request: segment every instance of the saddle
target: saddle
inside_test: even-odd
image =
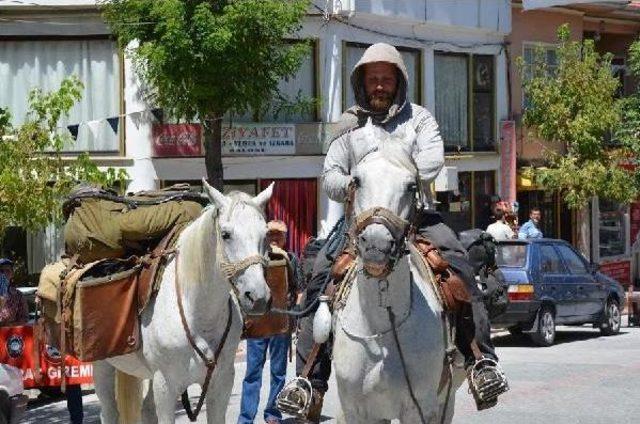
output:
[[[131,256],[125,259],[101,259],[85,265],[79,264],[74,257],[64,259],[43,269],[36,295],[39,300],[41,313],[38,322],[39,332],[46,343],[56,347],[64,354],[69,353],[84,361],[90,362],[133,352],[141,347],[139,317],[158,288],[157,282],[161,280],[164,260],[173,250],[168,247],[176,232],[174,227],[161,241],[150,254],[143,256]]]
[[[425,237],[417,235],[413,243],[416,248],[419,252],[425,264],[431,268],[436,278],[437,289],[439,292],[445,312],[456,314],[470,307],[471,301],[471,297],[463,281],[459,275],[452,270],[448,262],[442,258],[438,249]]]
[[[452,270],[448,262],[442,258],[438,249],[430,240],[425,237],[420,235],[416,235],[412,242],[414,246],[418,251],[425,265],[431,269],[436,277],[437,287],[445,312],[456,314],[470,307],[471,297],[465,286],[464,282],[457,273]],[[356,255],[352,248],[346,248],[335,260],[331,269],[331,277],[334,282],[338,283],[342,281],[347,271],[355,261]]]

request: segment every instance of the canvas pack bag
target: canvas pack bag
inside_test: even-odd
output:
[[[142,192],[127,196],[118,196],[112,192],[100,189],[84,187],[71,194],[63,207],[66,220],[64,234],[66,254],[70,257],[76,255],[79,263],[85,264],[102,259],[113,259],[133,255],[143,255],[149,251],[174,227],[183,228],[198,217],[207,200],[198,194],[189,191],[188,185],[180,185],[157,191]]]

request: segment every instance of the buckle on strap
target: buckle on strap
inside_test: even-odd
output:
[[[313,388],[309,380],[303,377],[297,377],[288,383],[277,396],[276,405],[279,410],[284,413],[300,418],[306,418],[311,405],[313,394]]]

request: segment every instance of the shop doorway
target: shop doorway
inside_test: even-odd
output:
[[[266,189],[271,182],[275,182],[274,192],[266,210],[268,219],[278,219],[284,221],[288,228],[288,249],[300,255],[309,239],[317,234],[317,179],[263,179],[259,181],[260,190]]]
[[[575,238],[574,231],[574,218],[575,212],[567,206],[557,193],[539,190],[530,190],[517,192],[517,200],[519,204],[519,211],[518,215],[520,227],[529,220],[529,212],[534,207],[540,208],[542,214],[541,229],[545,238],[551,238],[562,239],[574,245]]]

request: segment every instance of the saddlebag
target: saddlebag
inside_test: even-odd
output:
[[[138,310],[138,281],[142,265],[138,258],[133,257],[125,260],[110,259],[93,262],[80,268],[67,269],[62,261],[48,266],[42,273],[37,294],[40,303],[42,331],[44,342],[83,361],[90,362],[136,351],[140,346]],[[62,271],[64,279],[60,279]]]
[[[73,338],[73,351],[80,360],[89,362],[134,352],[140,347],[140,329],[138,317],[138,282],[141,266],[137,261],[121,262],[121,269],[106,276],[93,277],[91,272],[86,272],[77,284],[74,304],[73,323],[71,330]],[[97,275],[103,275],[102,272],[93,267]],[[109,266],[113,264],[102,263],[103,266]]]

